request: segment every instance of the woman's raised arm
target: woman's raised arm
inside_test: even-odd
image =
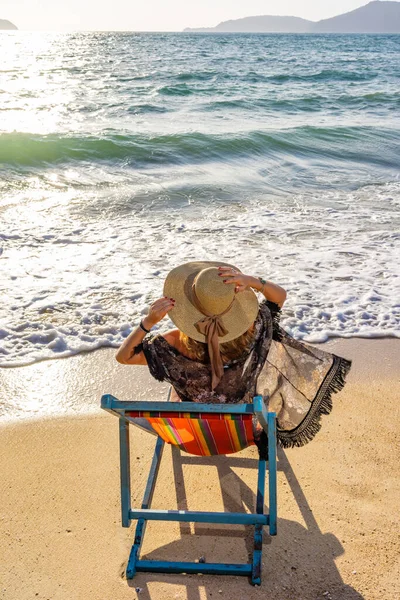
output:
[[[157,300],[150,306],[149,313],[141,322],[139,326],[131,332],[129,336],[125,340],[120,347],[116,355],[116,359],[120,364],[141,365],[146,365],[147,361],[143,351],[137,351],[137,347],[141,344],[147,332],[155,325],[164,318],[169,311],[173,308],[175,302],[173,299],[164,297]]]
[[[268,300],[275,303],[280,307],[282,307],[286,299],[287,294],[283,288],[276,284],[266,280],[248,275],[235,271],[229,267],[219,267],[219,276],[223,278],[225,284],[235,284],[235,292],[240,292],[246,289],[251,288],[261,292],[265,297]]]

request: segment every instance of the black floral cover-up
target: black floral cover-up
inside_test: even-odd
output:
[[[319,430],[321,414],[330,414],[332,407],[331,395],[343,388],[345,377],[351,366],[350,361],[296,340],[279,326],[280,308],[275,303],[265,300],[260,304],[259,312],[254,325],[255,329],[254,340],[248,351],[243,356],[224,365],[224,375],[215,390],[211,390],[211,369],[209,364],[190,359],[183,355],[160,335],[146,338],[137,349],[144,352],[150,372],[157,380],[169,382],[181,400],[205,403],[250,403],[255,395],[263,395],[269,411],[277,413],[277,441],[284,447],[302,446],[312,439]],[[255,438],[257,443],[257,428]]]

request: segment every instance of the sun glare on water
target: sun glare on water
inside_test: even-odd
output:
[[[67,86],[63,85],[64,73],[65,51],[67,44],[60,47],[59,34],[22,32],[3,32],[0,38],[1,72],[1,94],[2,116],[0,123],[0,132],[19,132],[41,134],[47,134],[56,130],[62,121],[68,104],[73,100],[73,95]]]

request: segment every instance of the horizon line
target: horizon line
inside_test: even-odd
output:
[[[77,29],[65,30],[51,29],[45,30],[15,29],[14,30],[0,29],[0,34],[36,33],[90,33],[158,33],[162,34],[171,33],[175,34],[206,35],[295,35],[400,35],[400,32],[391,32],[387,33],[378,31],[374,32],[300,32],[293,31],[291,32],[257,31],[199,31],[200,28],[185,28],[185,30],[140,30],[118,29]],[[212,28],[203,28],[206,29],[214,29]]]

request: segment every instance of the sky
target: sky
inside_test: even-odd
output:
[[[211,27],[217,25],[220,21],[256,15],[280,15],[301,17],[315,21],[348,12],[368,3],[368,0],[301,0],[223,0],[120,0],[0,0],[0,19],[7,19],[13,22],[19,29],[45,31],[49,30],[62,31],[78,30],[169,31],[180,31],[187,27]]]

